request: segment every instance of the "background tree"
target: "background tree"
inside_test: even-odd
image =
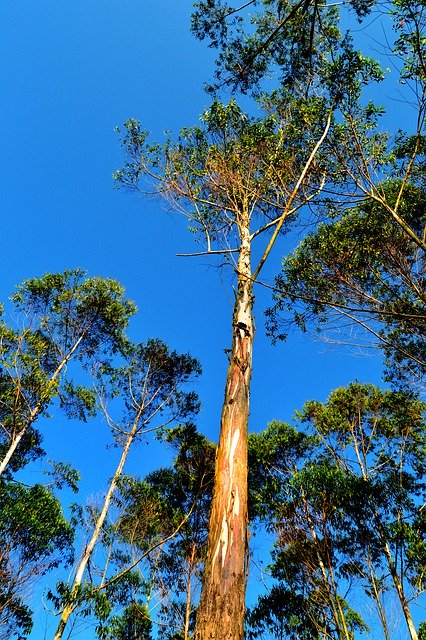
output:
[[[354,550],[358,544],[364,558],[366,548],[375,570],[384,567],[392,582],[392,587],[399,601],[410,638],[417,640],[417,634],[410,609],[408,590],[414,587],[414,595],[423,589],[423,577],[417,573],[417,563],[412,563],[411,544],[415,545],[420,553],[422,546],[422,532],[417,529],[416,523],[418,510],[424,499],[424,481],[425,461],[423,444],[424,440],[424,405],[414,398],[401,392],[382,391],[370,386],[354,384],[345,389],[333,391],[326,406],[316,403],[308,403],[301,415],[301,419],[313,425],[322,437],[330,460],[346,473],[358,491],[359,503],[355,502],[350,515],[350,534]],[[365,575],[369,575],[370,567],[364,567]]]
[[[30,590],[35,581],[62,563],[69,564],[72,559],[73,522],[67,522],[54,489],[67,485],[76,492],[79,475],[68,464],[53,462],[52,479],[48,485],[29,486],[20,482],[16,474],[29,463],[43,456],[42,435],[34,425],[39,418],[45,417],[55,398],[67,414],[84,419],[93,412],[94,397],[90,389],[73,384],[66,366],[73,360],[88,368],[95,359],[110,357],[123,339],[123,331],[135,306],[124,298],[124,291],[116,281],[98,278],[86,278],[82,270],[74,270],[59,274],[51,274],[25,281],[12,296],[15,314],[19,314],[20,327],[8,325],[4,318],[0,327],[0,437],[1,473],[0,488],[1,594],[0,633],[6,637],[26,635],[32,628],[32,615],[27,603]]]
[[[416,398],[402,392],[382,391],[372,386],[355,383],[346,388],[334,390],[326,404],[310,401],[297,416],[309,428],[310,448],[298,458],[289,479],[287,463],[282,470],[282,480],[280,485],[280,454],[275,453],[275,488],[273,500],[265,500],[264,505],[268,526],[277,536],[270,570],[277,581],[268,595],[262,597],[249,617],[253,636],[258,636],[266,629],[273,631],[276,637],[294,637],[303,632],[307,638],[350,638],[356,630],[366,629],[366,624],[350,603],[360,602],[360,590],[370,599],[376,608],[385,638],[391,638],[393,630],[384,605],[383,593],[393,593],[399,604],[409,638],[416,639],[417,635],[410,606],[424,590],[424,571],[420,568],[425,554],[421,508],[424,497],[424,406]]]
[[[169,540],[158,546],[146,559],[146,580],[149,585],[148,607],[152,610],[153,622],[157,626],[159,637],[169,640],[189,640],[193,634],[196,607],[199,595],[207,535],[209,514],[213,484],[215,447],[191,426],[174,428],[166,437],[177,453],[172,467],[157,470],[147,476],[143,482],[158,496],[158,503],[162,505],[162,514],[159,524],[163,540],[172,534]],[[137,481],[129,485],[131,491],[126,494],[126,512],[120,530],[124,539],[136,548],[135,556],[146,548],[147,542],[143,530],[138,525],[140,512],[144,510],[144,500]]]
[[[171,467],[158,469],[142,479],[126,476],[120,477],[96,547],[87,564],[87,581],[81,591],[79,615],[96,621],[96,635],[102,640],[115,638],[115,634],[140,633],[142,638],[151,638],[152,629],[161,637],[167,639],[189,638],[193,629],[194,613],[199,594],[200,578],[204,554],[213,477],[215,447],[196,431],[192,423],[173,428],[164,436],[177,454]],[[101,506],[92,505],[86,509],[87,529],[91,532],[98,519]],[[132,610],[136,616],[132,624]]]
[[[292,254],[284,259],[282,272],[276,279],[276,305],[268,311],[269,330],[277,338],[286,336],[281,332],[295,323],[304,330],[313,325],[331,339],[339,333],[344,335],[344,340],[361,346],[371,344],[371,337],[384,350],[389,380],[396,384],[405,380],[418,385],[422,384],[426,370],[426,346],[424,332],[426,313],[425,268],[424,252],[389,215],[387,209],[370,198],[354,209],[349,209],[338,220],[322,225],[304,239]],[[420,187],[407,184],[399,207],[400,213],[418,235],[423,234],[426,222],[425,193]],[[400,184],[391,182],[382,187],[388,201],[392,202],[399,195]],[[358,328],[351,337],[353,326]]]
[[[0,481],[0,636],[4,640],[12,638],[22,639],[32,630],[32,612],[28,605],[30,591],[38,579],[52,569],[72,562],[73,552],[74,526],[65,519],[59,500],[50,489],[39,484],[32,487],[4,479]]]
[[[61,401],[69,410],[83,418],[86,410],[93,407],[93,398],[90,392],[81,387],[74,387],[67,374],[67,365],[74,360],[86,368],[103,357],[108,358],[120,346],[129,317],[135,312],[135,305],[124,298],[124,289],[115,281],[96,277],[84,279],[84,272],[80,270],[72,270],[59,274],[47,274],[42,277],[28,280],[18,287],[11,299],[24,324],[22,329],[16,330],[3,323],[0,327],[1,336],[0,349],[0,386],[2,391],[0,408],[1,432],[1,450],[0,474],[4,473],[9,465],[12,471],[23,465],[26,459],[40,453],[41,436],[34,427],[36,420],[44,414],[54,398],[59,396]]]
[[[145,344],[134,345],[126,344],[123,353],[125,364],[119,368],[114,368],[110,365],[102,366],[98,374],[98,389],[102,405],[113,433],[116,443],[121,449],[121,455],[116,469],[105,496],[101,509],[96,515],[92,532],[77,565],[71,588],[59,587],[62,598],[61,614],[55,637],[58,640],[62,637],[69,618],[81,603],[81,597],[85,595],[81,588],[88,563],[100,538],[112,499],[133,443],[146,435],[150,431],[156,431],[158,435],[171,422],[182,419],[189,419],[198,409],[198,401],[195,394],[185,390],[187,383],[201,371],[198,362],[188,355],[180,355],[169,350],[165,344],[158,340],[150,340]],[[121,401],[118,408],[121,414],[119,419],[113,419],[111,410],[107,408],[107,399],[112,399],[119,394]]]

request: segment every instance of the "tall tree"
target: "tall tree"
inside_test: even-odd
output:
[[[77,565],[71,588],[65,588],[61,585],[60,590],[66,595],[63,599],[59,623],[54,638],[60,640],[71,615],[81,605],[83,579],[89,562],[100,538],[112,499],[133,443],[151,431],[159,433],[172,421],[189,419],[198,409],[198,400],[194,393],[185,389],[187,383],[201,371],[198,362],[189,355],[180,355],[170,349],[160,340],[149,340],[146,344],[132,345],[127,344],[123,354],[126,361],[124,365],[117,369],[109,365],[102,366],[99,371],[98,388],[102,404],[117,445],[122,449],[117,467],[111,480],[102,505],[94,520],[92,532]],[[118,419],[114,419],[107,407],[107,401],[112,399],[120,393],[122,416]]]
[[[421,531],[416,531],[418,510],[424,496],[424,474],[426,462],[424,448],[424,405],[415,398],[401,392],[383,391],[368,385],[352,384],[346,389],[339,389],[332,393],[326,405],[317,402],[307,403],[301,415],[302,420],[314,426],[322,438],[330,460],[349,477],[358,489],[361,500],[357,501],[355,496],[353,511],[348,513],[351,521],[351,532],[354,548],[369,548],[375,567],[384,564],[400,604],[410,639],[417,640],[417,633],[410,609],[407,587],[422,588],[423,576],[417,574],[418,566],[411,553],[413,543],[424,558],[424,542],[422,551]]]
[[[308,425],[311,445],[306,455],[301,454],[289,478],[288,463],[280,465],[279,446],[272,456],[276,489],[271,497],[266,491],[264,503],[269,526],[275,529],[277,536],[271,572],[278,581],[269,595],[262,597],[251,616],[255,636],[265,628],[279,629],[277,619],[286,638],[296,637],[306,620],[305,634],[310,637],[350,638],[353,629],[366,627],[350,603],[359,601],[360,586],[376,607],[385,637],[391,638],[391,626],[381,599],[384,591],[393,593],[399,604],[408,636],[414,640],[418,637],[410,604],[424,591],[424,526],[421,505],[424,498],[424,405],[408,393],[382,390],[372,386],[355,383],[332,393],[326,403],[308,402],[298,415],[303,425]]]
[[[74,360],[85,366],[90,366],[95,358],[109,357],[123,343],[123,331],[127,325],[129,317],[135,312],[135,305],[124,298],[124,289],[115,281],[98,277],[86,278],[83,270],[70,270],[63,273],[47,274],[42,277],[28,280],[18,287],[12,298],[15,309],[23,317],[24,327],[18,330],[8,327],[4,322],[0,327],[1,340],[0,347],[0,386],[2,391],[0,408],[1,434],[0,450],[1,454],[0,475],[9,467],[12,471],[22,465],[27,457],[40,451],[41,437],[34,425],[38,418],[43,415],[54,398],[58,397],[71,410],[83,417],[85,408],[90,408],[92,401],[90,394],[80,387],[74,387],[67,373],[67,365]]]
[[[158,523],[163,543],[147,555],[145,577],[151,596],[147,597],[149,609],[153,610],[153,622],[158,628],[158,636],[164,640],[190,640],[193,634],[196,605],[198,601],[208,527],[208,522],[213,484],[215,448],[206,438],[196,432],[193,426],[173,428],[166,438],[178,452],[172,467],[159,469],[149,474],[143,482],[131,481],[120,491],[125,498],[126,509],[119,530],[123,539],[135,549],[134,556],[139,557],[152,545],[148,540],[143,524],[145,505],[145,495],[147,488],[157,496],[157,502],[161,507]]]
[[[195,431],[194,424],[176,426],[166,432],[165,439],[178,453],[171,467],[158,469],[142,479],[124,475],[119,479],[96,548],[87,565],[86,582],[82,585],[80,617],[90,616],[97,621],[96,633],[100,640],[112,640],[115,633],[120,638],[127,633],[141,634],[141,640],[151,638],[151,630],[155,629],[154,635],[169,640],[189,640],[193,630],[195,606],[198,599],[207,530],[213,480],[215,446]],[[87,521],[86,529],[91,533],[100,513],[100,505],[92,505],[84,510]],[[132,622],[132,612],[136,615]]]
[[[195,633],[196,640],[218,637],[233,639],[242,638],[247,560],[247,436],[254,328],[253,321],[253,286],[286,224],[306,204],[315,201],[330,176],[326,141],[333,131],[335,111],[359,99],[360,85],[378,75],[377,67],[372,61],[353,52],[348,41],[340,42],[335,10],[323,10],[324,34],[318,39],[309,64],[304,64],[304,72],[293,79],[292,83],[263,102],[269,114],[262,120],[245,115],[233,100],[226,107],[216,100],[202,118],[203,126],[183,130],[177,144],[167,140],[164,145],[150,145],[138,122],[134,120],[127,121],[123,144],[130,161],[114,175],[118,183],[126,188],[138,188],[141,182],[154,182],[159,192],[190,220],[191,228],[205,242],[205,255],[222,254],[234,267],[237,285],[232,322],[232,346],[229,353],[230,362],[225,387],[205,571]],[[282,45],[284,54],[291,58],[294,39]],[[321,79],[322,91],[317,91]]]

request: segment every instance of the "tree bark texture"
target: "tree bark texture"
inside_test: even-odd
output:
[[[221,430],[216,460],[214,488],[202,589],[197,615],[194,640],[242,640],[244,623],[248,544],[247,481],[248,472],[247,447],[250,384],[252,367],[252,350],[254,327],[252,315],[253,297],[252,291],[253,287],[250,268],[250,243],[248,237],[246,242],[242,241],[238,261],[238,284],[233,317],[233,340],[221,419]]]

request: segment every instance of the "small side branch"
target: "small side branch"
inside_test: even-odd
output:
[[[230,253],[238,253],[240,249],[237,248],[233,249],[211,250],[201,251],[203,252],[185,253],[179,253],[175,255],[178,257],[189,257],[209,255],[218,255]]]

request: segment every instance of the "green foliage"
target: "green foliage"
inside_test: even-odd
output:
[[[83,361],[97,352],[108,349],[116,350],[123,342],[123,331],[127,326],[129,317],[137,311],[134,304],[124,298],[124,289],[117,281],[98,277],[85,278],[85,272],[79,268],[55,274],[47,274],[39,278],[29,279],[19,286],[11,299],[19,311],[30,315],[38,326],[38,331],[48,341],[53,341],[58,354],[64,356],[78,343],[78,358]]]
[[[306,615],[309,605],[306,597],[287,588],[282,585],[273,585],[267,596],[260,596],[255,607],[249,610],[246,618],[247,636],[249,640],[259,637],[267,637],[292,640],[320,640],[323,636],[313,620]],[[330,633],[329,625],[325,623],[324,632]]]
[[[261,597],[248,616],[249,637],[258,637],[268,631],[275,637],[295,638],[344,637],[344,624],[351,634],[369,629],[351,604],[359,598],[359,587],[378,607],[377,594],[394,589],[393,575],[399,575],[412,598],[423,591],[425,582],[425,517],[421,506],[424,500],[425,446],[424,404],[411,395],[398,391],[382,391],[374,386],[355,383],[332,392],[326,404],[310,400],[296,416],[307,432],[276,423],[264,433],[255,437],[261,442],[266,439],[267,446],[255,446],[257,467],[273,474],[271,491],[257,492],[258,507],[271,532],[277,533],[269,571],[276,582],[268,594]],[[259,473],[255,466],[253,474],[256,489],[256,477]],[[260,487],[267,486],[261,475]]]
[[[424,321],[426,314],[424,287],[424,261],[422,252],[382,206],[372,200],[367,200],[357,208],[348,210],[340,219],[322,225],[303,240],[293,254],[283,260],[283,269],[276,281],[277,290],[275,307],[268,311],[269,330],[277,338],[282,336],[281,328],[294,322],[304,330],[311,325],[322,331],[347,325],[348,321],[359,325],[358,339],[363,339],[368,329],[377,339],[386,356],[389,376],[395,382],[404,378],[421,380],[426,371],[426,346],[424,340]],[[426,222],[424,189],[407,184],[398,212],[419,236]],[[399,192],[399,182],[384,183],[382,188],[391,202]]]
[[[299,1],[284,3],[278,0],[256,0],[242,4],[240,8],[234,8],[221,0],[202,0],[195,3],[195,10],[192,17],[192,32],[201,40],[208,39],[212,47],[218,49],[216,83],[209,89],[214,90],[226,84],[239,88],[244,92],[254,88],[272,76],[284,86],[312,78],[320,69],[324,69],[324,52],[336,47],[340,40],[339,15],[335,6]],[[351,2],[359,17],[369,12],[372,1]]]
[[[124,298],[124,290],[116,281],[99,278],[85,278],[83,270],[70,270],[59,274],[48,274],[25,281],[11,298],[15,309],[23,319],[23,327],[18,330],[7,326],[4,321],[0,326],[0,422],[2,427],[0,445],[1,459],[19,443],[8,465],[9,474],[16,471],[32,460],[43,454],[41,447],[42,438],[33,425],[39,417],[46,416],[53,400],[59,396],[61,407],[72,417],[83,419],[94,414],[95,402],[93,391],[80,385],[74,385],[67,371],[67,365],[75,359],[85,368],[93,367],[94,363],[110,357],[125,346],[126,341],[123,332],[127,325],[129,316],[135,312],[135,305]]]
[[[101,403],[104,407],[111,402],[107,410],[110,424],[119,442],[130,432],[132,425],[137,425],[137,433],[144,433],[147,429],[152,430],[156,429],[158,437],[164,434],[168,425],[174,421],[189,420],[199,411],[199,401],[195,392],[185,389],[202,371],[199,362],[189,354],[180,354],[170,349],[163,341],[156,339],[149,339],[146,343],[134,344],[127,343],[126,348],[122,353],[123,365],[114,366],[110,364],[105,364],[99,367],[95,375],[97,388]]]
[[[426,78],[426,55],[425,8],[424,3],[414,0],[395,0],[392,13],[394,20],[394,29],[397,36],[394,47],[395,52],[400,55],[404,62],[401,74],[402,81],[410,80],[415,81],[424,86]]]
[[[0,484],[0,544],[2,551],[0,563],[0,634],[4,637],[20,639],[25,637],[32,629],[32,613],[27,604],[27,585],[60,564],[68,564],[73,560],[72,545],[74,536],[73,529],[65,519],[58,499],[46,488],[40,485],[29,487],[16,483],[2,480]]]
[[[271,78],[283,85],[288,85],[302,78],[310,76],[324,63],[323,54],[324,43],[336,43],[339,39],[338,11],[335,5],[329,6],[316,2],[297,1],[283,3],[279,0],[253,0],[236,7],[223,0],[200,0],[194,4],[195,9],[192,16],[192,31],[199,40],[209,40],[209,46],[218,50],[216,80],[209,88],[214,91],[228,85],[234,89],[238,87],[244,92],[255,89]],[[424,86],[425,76],[425,60],[424,5],[416,0],[395,0],[379,7],[373,0],[355,0],[349,3],[356,20],[360,22],[375,8],[376,14],[380,12],[384,18],[391,16],[396,37],[394,44],[388,45],[394,56],[402,59],[401,70],[401,81],[412,80]]]
[[[54,479],[50,485],[58,489],[63,489],[65,486],[70,488],[74,493],[78,493],[78,483],[81,478],[79,472],[72,467],[71,464],[63,462],[56,462],[51,459],[50,463],[53,469],[44,473]]]
[[[268,526],[274,527],[275,517],[275,511],[282,502],[286,484],[297,470],[302,462],[307,459],[317,443],[317,438],[306,434],[285,423],[274,421],[268,425],[267,429],[258,433],[249,434],[249,510],[250,520]]]
[[[107,628],[101,630],[97,629],[98,637],[102,640],[151,640],[152,636],[151,634],[152,624],[149,614],[145,605],[140,602],[136,601],[130,604],[124,609],[123,614],[112,618]]]
[[[13,482],[2,482],[1,487],[0,503],[1,509],[0,533],[4,544],[7,548],[15,547],[21,561],[25,563],[38,563],[38,569],[40,573],[44,571],[43,558],[53,556],[58,552],[60,557],[68,562],[72,559],[70,548],[73,538],[73,532],[64,518],[58,499],[46,488],[41,485],[29,487]],[[49,560],[49,565],[56,564],[60,561],[57,556],[54,560]]]

